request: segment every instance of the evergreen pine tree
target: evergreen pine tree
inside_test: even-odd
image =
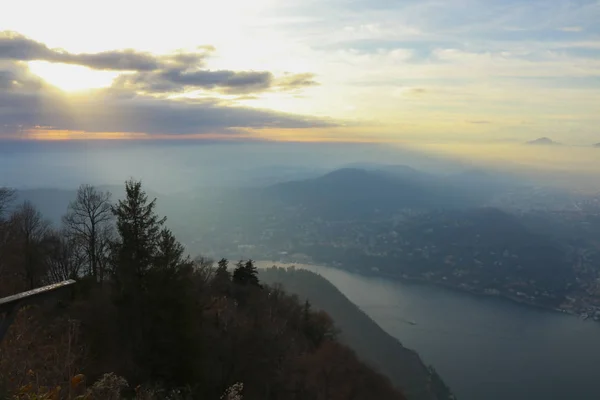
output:
[[[244,270],[247,278],[246,278],[248,284],[256,286],[260,286],[258,276],[258,271],[254,264],[254,260],[249,260],[245,263],[244,267]]]
[[[218,264],[211,284],[218,294],[228,296],[230,293],[232,276],[228,269],[228,265],[229,263],[227,259],[223,258],[218,262]]]
[[[161,236],[162,227],[167,218],[160,218],[155,214],[156,199],[149,201],[146,193],[142,190],[140,181],[128,180],[126,184],[126,199],[118,201],[117,205],[111,210],[117,219],[117,229],[119,238],[114,245],[113,253],[114,265],[114,273],[116,281],[123,294],[132,294],[138,290],[143,289],[144,278],[155,262],[159,253],[159,246],[162,237],[165,246],[173,246],[168,243],[171,239],[167,236]],[[179,251],[172,248],[173,251]]]
[[[305,327],[309,325],[310,321],[311,305],[308,299],[305,302],[303,309],[303,322],[305,326]]]
[[[247,285],[260,286],[258,276],[258,271],[254,264],[253,260],[249,260],[245,263],[240,260],[236,265],[233,275],[233,282],[239,284],[243,285]]]
[[[117,219],[117,229],[119,237],[113,247],[114,274],[117,290],[115,298],[119,312],[118,317],[123,350],[129,353],[136,365],[138,374],[160,380],[169,386],[191,381],[193,359],[192,355],[199,344],[191,334],[196,313],[195,304],[190,297],[192,292],[191,275],[192,269],[190,259],[184,256],[184,248],[164,225],[166,218],[161,218],[155,213],[156,199],[149,201],[139,182],[130,180],[126,184],[126,197],[112,209]]]
[[[231,279],[231,275],[229,271],[228,270],[228,266],[229,262],[227,259],[223,258],[218,262],[218,266],[215,273],[215,279],[220,280],[229,280]]]
[[[245,284],[247,280],[244,268],[244,264],[242,260],[240,260],[235,264],[236,266],[233,273],[232,278],[233,282],[237,284],[241,284],[241,285]]]
[[[215,282],[222,283],[227,283],[231,281],[231,272],[229,272],[229,261],[225,258],[221,258],[217,264],[217,269],[215,272]]]
[[[175,271],[182,266],[191,264],[190,260],[184,256],[184,248],[176,239],[170,230],[166,228],[162,228],[157,245],[157,253],[153,265],[156,268],[160,270]]]

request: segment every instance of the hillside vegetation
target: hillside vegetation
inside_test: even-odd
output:
[[[331,283],[321,276],[308,270],[292,268],[286,269],[274,266],[267,269],[261,269],[259,275],[261,280],[272,285],[282,285],[283,289],[298,296],[300,300],[328,313],[335,320],[335,325],[340,331],[339,340],[356,351],[358,356],[374,368],[387,376],[405,395],[410,400],[432,400],[453,399],[454,397],[433,369],[426,367],[417,353],[402,346],[399,341],[387,333],[346,297]]]
[[[54,230],[30,203],[25,202],[4,216],[14,193],[5,189],[0,190],[0,297],[70,278],[80,280],[71,298],[56,305],[51,303],[23,309],[0,346],[0,398],[12,399],[220,399],[405,399],[386,378],[362,363],[351,349],[340,342],[332,319],[324,311],[315,311],[278,288],[261,284],[252,260],[238,262],[232,271],[224,258],[217,263],[201,258],[194,260],[185,257],[183,248],[155,211],[156,201],[149,201],[139,182],[129,181],[126,185],[126,197],[112,205],[109,195],[89,186],[82,186],[63,219],[61,230]]]

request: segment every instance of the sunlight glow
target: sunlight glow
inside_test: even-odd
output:
[[[69,0],[20,0],[7,3],[0,14],[0,27],[27,37],[36,45],[18,50],[25,42],[14,41],[16,52],[7,48],[17,64],[28,60],[53,60],[44,49],[82,56],[124,50],[160,55],[198,51],[199,46],[215,47],[200,64],[189,67],[203,71],[268,72],[275,80],[287,73],[312,74],[317,85],[285,90],[277,87],[227,93],[219,87],[173,84],[173,92],[138,90],[142,96],[173,100],[204,99],[217,102],[219,108],[243,106],[251,112],[266,110],[343,121],[347,141],[368,140],[429,142],[444,141],[528,141],[545,135],[563,143],[587,146],[600,142],[597,129],[600,119],[595,105],[600,103],[597,13],[597,0],[555,0],[557,7],[542,7],[542,2],[515,1],[508,11],[501,0],[472,0],[467,14],[453,2],[411,0],[396,2],[378,2],[373,8],[368,1],[260,0],[222,0],[207,7],[203,2],[172,0],[165,6],[152,6],[141,0],[106,0],[91,9],[88,2]],[[117,75],[134,71],[100,71],[80,66],[38,61],[29,61],[30,71],[66,94],[60,101],[63,112],[77,120],[77,110],[96,95],[93,90],[109,87]],[[290,136],[317,137],[302,130],[289,132]],[[137,108],[139,99],[118,100]],[[539,30],[527,28],[541,20],[547,21]],[[164,124],[172,128],[186,119],[175,119]],[[113,126],[126,130],[126,121],[113,121]],[[318,140],[330,140],[328,131]],[[43,125],[48,118],[35,120]],[[491,15],[504,15],[500,21]],[[227,126],[226,117],[219,126]]]
[[[121,72],[109,71],[95,71],[86,67],[76,65],[72,65],[42,61],[33,61],[28,63],[31,72],[40,77],[49,84],[55,86],[63,91],[70,92],[102,88],[110,86],[114,78],[118,76]]]
[[[90,132],[70,130],[49,130],[41,128],[43,129],[35,129],[24,132],[25,136],[22,138],[49,141],[80,140],[88,140],[93,139],[108,140],[117,139],[121,140],[128,139],[145,139],[148,135],[143,133],[119,132]]]

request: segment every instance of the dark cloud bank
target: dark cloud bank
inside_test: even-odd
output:
[[[184,134],[237,132],[241,128],[301,128],[334,126],[332,122],[320,119],[232,105],[214,97],[202,100],[188,99],[167,99],[167,94],[201,91],[205,93],[238,95],[248,97],[262,92],[294,91],[317,84],[312,73],[288,74],[276,78],[270,71],[246,71],[210,70],[205,67],[205,61],[215,49],[209,46],[198,47],[196,52],[155,55],[130,49],[93,53],[72,53],[59,49],[54,49],[14,32],[0,32],[0,135],[10,135],[21,129],[40,127],[48,129],[81,130],[91,132],[140,132],[152,134]],[[39,60],[85,66],[97,70],[123,71],[110,88],[92,91],[75,96],[67,96],[30,73],[25,61]]]

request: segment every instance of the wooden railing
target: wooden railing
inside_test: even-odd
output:
[[[19,309],[20,308],[26,305],[36,303],[53,296],[60,292],[61,292],[75,284],[75,280],[68,280],[58,283],[38,288],[6,297],[0,299],[0,341],[1,343],[9,327],[12,323]]]

